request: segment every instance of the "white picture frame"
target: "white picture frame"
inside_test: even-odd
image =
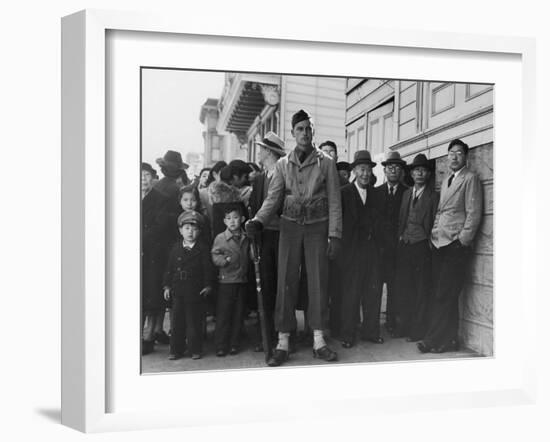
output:
[[[300,30],[282,23],[270,28],[252,24],[244,28],[231,24],[210,23],[205,19],[159,16],[137,13],[87,10],[62,18],[62,358],[62,424],[86,432],[206,425],[212,422],[252,422],[278,419],[323,416],[323,403],[338,401],[337,415],[342,416],[409,410],[411,406],[419,409],[456,408],[534,403],[536,384],[533,354],[535,325],[524,313],[518,314],[526,344],[515,362],[511,362],[497,340],[495,356],[484,361],[463,361],[458,368],[466,373],[477,371],[488,377],[493,369],[502,370],[502,381],[483,387],[472,379],[454,392],[400,390],[399,384],[383,393],[375,391],[370,394],[360,387],[350,395],[338,390],[327,398],[308,396],[309,407],[300,407],[299,400],[282,408],[282,397],[263,404],[244,398],[230,412],[224,412],[221,406],[201,404],[193,408],[169,409],[109,410],[109,392],[115,387],[108,374],[112,363],[108,334],[111,312],[108,298],[110,258],[108,244],[112,239],[109,225],[111,221],[106,123],[107,117],[106,32],[152,32],[167,36],[212,36],[237,38],[246,45],[267,40],[273,46],[296,42],[341,49],[368,46],[377,50],[423,50],[432,54],[469,53],[481,60],[486,53],[519,58],[521,67],[520,120],[513,133],[521,146],[522,164],[526,166],[530,153],[534,153],[534,140],[535,47],[532,39],[407,31],[398,33],[378,29],[333,26],[329,35],[321,28]],[[535,197],[521,184],[515,191],[522,200],[520,240],[513,251],[518,253],[523,275],[516,281],[521,293],[519,303],[523,308],[536,303],[535,267],[527,264],[529,255],[534,256],[534,230],[528,228],[528,221],[535,218]],[[324,367],[314,372],[297,369],[284,369],[277,372],[251,371],[248,376],[259,383],[268,379],[271,385],[303,378],[321,372],[324,379],[335,375],[342,367]],[[369,367],[369,372],[376,376],[383,370],[397,372],[404,367],[393,364]],[[210,379],[239,379],[238,373],[212,373]],[[345,367],[351,378],[359,379],[364,366]],[[407,364],[406,369],[419,375],[427,363]],[[505,331],[508,310],[502,308],[505,314],[497,317]],[[495,287],[505,292],[505,281],[497,277]],[[497,123],[495,141],[505,144]],[[444,370],[455,363],[433,362]],[[503,171],[510,165],[500,156]],[[497,93],[495,104],[497,114],[500,101]],[[305,384],[303,394],[307,396],[310,386]],[[200,379],[199,375],[185,374],[195,380]],[[161,375],[154,382],[162,382]]]

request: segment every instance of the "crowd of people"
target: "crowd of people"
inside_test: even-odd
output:
[[[159,179],[152,165],[142,162],[142,355],[154,350],[155,341],[169,345],[169,360],[189,356],[193,359],[202,358],[207,314],[215,318],[215,356],[240,353],[243,323],[247,311],[256,309],[256,287],[251,244],[258,249],[264,340],[259,330],[254,351],[266,351],[268,366],[279,366],[289,359],[297,331],[297,310],[304,311],[305,331],[311,341],[313,357],[326,361],[338,361],[337,352],[327,344],[328,337],[340,341],[343,350],[353,347],[359,339],[380,345],[384,343],[381,331],[382,288],[386,287],[386,327],[391,336],[416,343],[419,351],[439,353],[458,349],[458,304],[482,211],[482,190],[479,178],[467,166],[469,147],[459,138],[448,144],[448,176],[442,181],[440,194],[434,187],[432,162],[419,153],[409,165],[393,150],[382,163],[386,182],[377,187],[370,153],[365,149],[356,151],[352,164],[338,160],[337,144],[329,140],[315,146],[313,121],[303,109],[292,116],[291,126],[296,145],[287,150],[282,139],[271,131],[259,142],[258,165],[240,160],[218,163],[204,170],[191,182],[179,152],[169,151],[156,161],[164,178]],[[170,310],[169,333],[163,329],[166,307]]]

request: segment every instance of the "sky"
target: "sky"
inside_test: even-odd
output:
[[[163,156],[167,150],[175,150],[180,152],[184,161],[187,152],[194,152],[203,153],[204,145],[202,134],[203,127],[199,120],[200,110],[207,98],[221,98],[224,82],[224,72],[214,72],[152,69],[144,69],[142,73],[142,161],[149,163],[160,172],[155,160]]]

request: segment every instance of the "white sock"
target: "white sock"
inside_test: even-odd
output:
[[[324,339],[323,331],[321,330],[313,330],[313,336],[314,340],[313,347],[316,351],[317,350],[327,345]]]
[[[276,348],[280,350],[283,350],[288,352],[289,348],[289,339],[290,333],[286,333],[280,332],[278,334],[278,343]]]

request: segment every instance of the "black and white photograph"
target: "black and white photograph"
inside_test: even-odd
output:
[[[420,361],[494,357],[493,318],[493,198],[494,84],[444,82],[436,79],[393,79],[196,70],[147,66],[140,71],[141,229],[141,374],[199,371]]]

